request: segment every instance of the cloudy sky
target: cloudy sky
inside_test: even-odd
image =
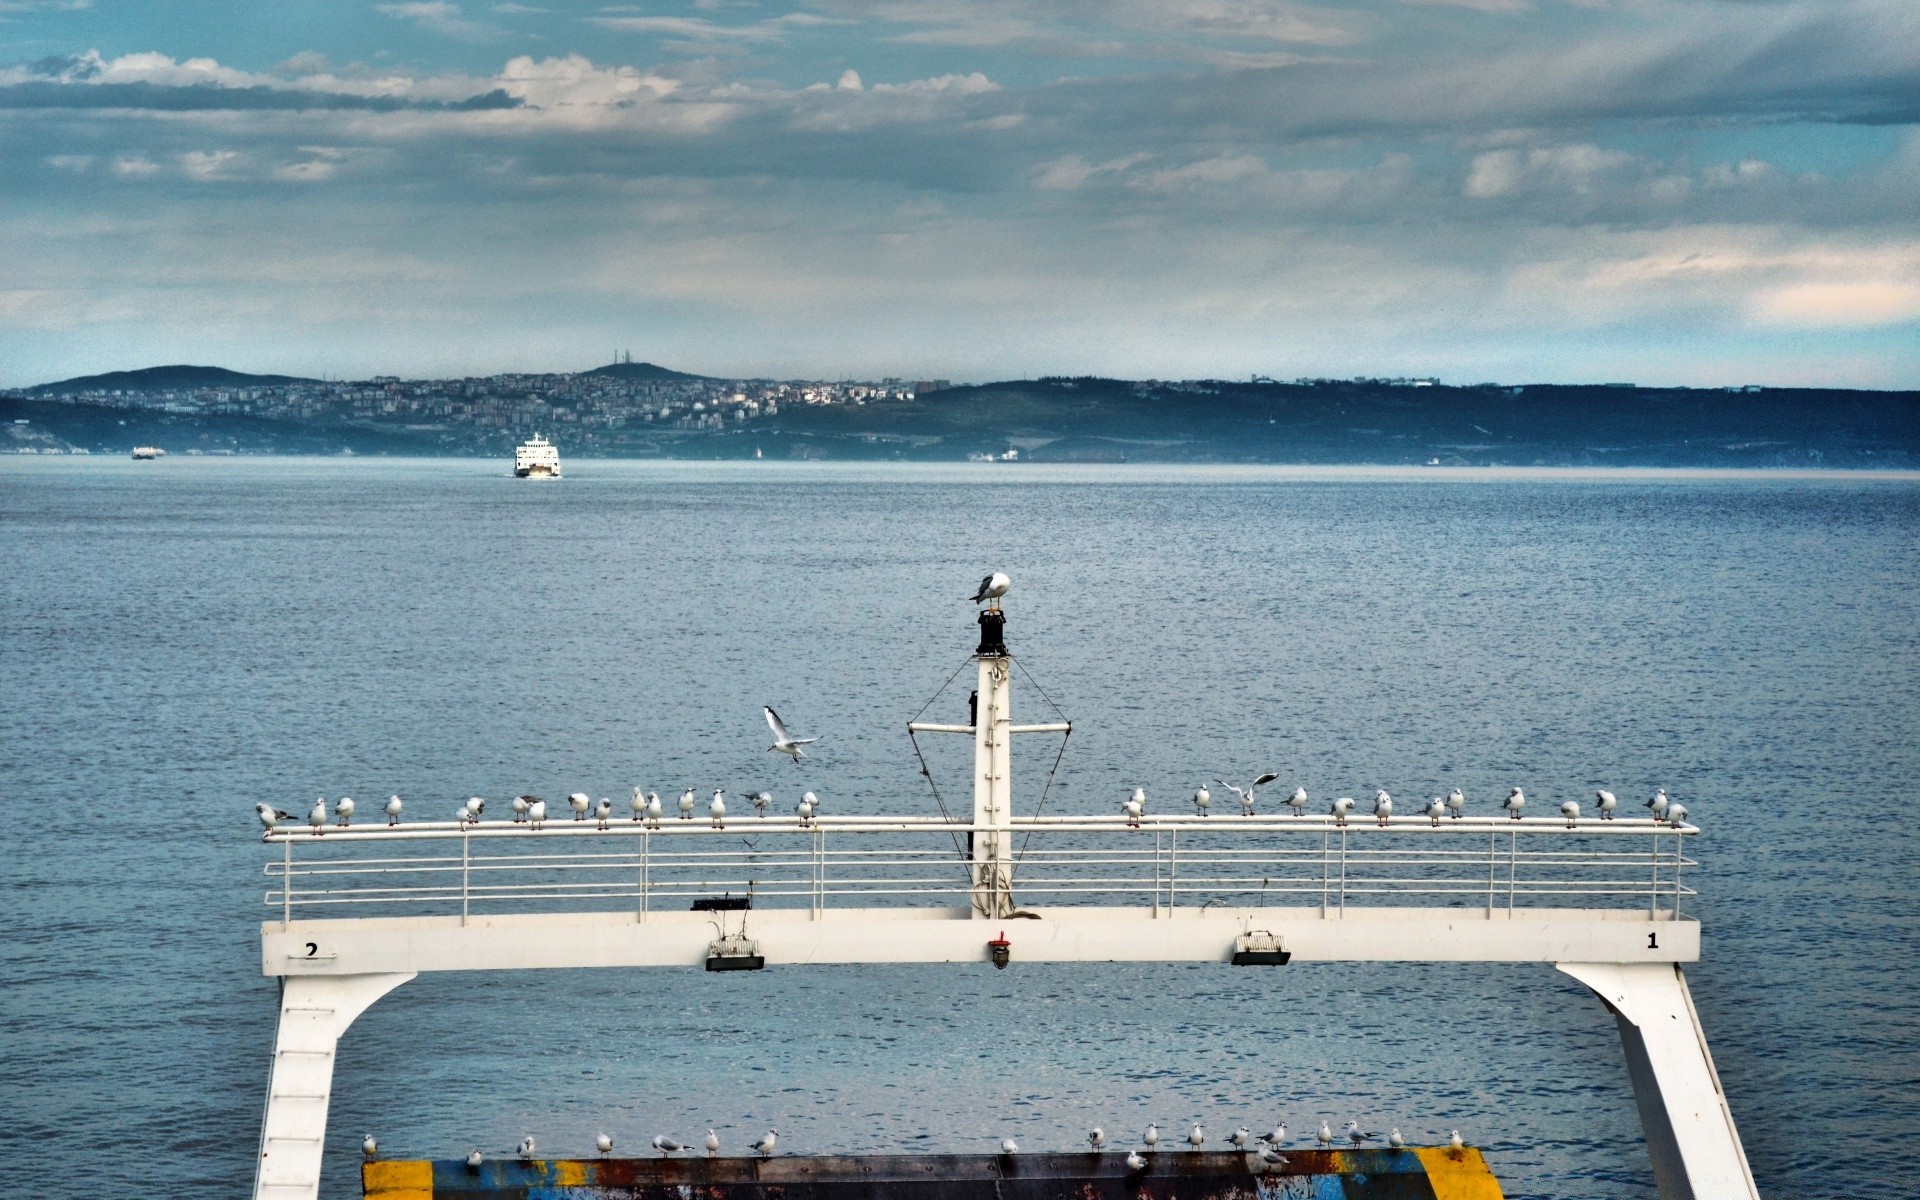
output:
[[[616,350],[698,372],[999,378],[1048,372],[1150,377],[1435,374],[1448,380],[1822,383],[1920,388],[1920,2],[1904,0],[719,0],[623,4],[462,0],[0,0],[0,386],[180,360],[297,373],[436,375],[591,367]]]

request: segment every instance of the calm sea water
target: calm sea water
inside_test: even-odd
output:
[[[563,484],[516,484],[495,463],[171,459],[156,463],[0,460],[0,879],[10,912],[0,944],[0,1195],[239,1196],[249,1185],[275,1015],[275,986],[257,973],[262,883],[254,801],[302,811],[314,795],[404,796],[435,817],[466,794],[760,785],[776,777],[756,710],[767,701],[823,740],[803,777],[840,811],[934,810],[900,727],[970,649],[973,581],[1007,569],[1010,643],[1078,727],[1049,811],[1108,810],[1134,781],[1170,801],[1213,775],[1274,767],[1319,795],[1382,785],[1410,797],[1459,782],[1483,811],[1513,781],[1547,806],[1604,784],[1635,800],[1664,785],[1695,812],[1707,956],[1689,977],[1763,1193],[1771,1197],[1920,1196],[1920,840],[1911,783],[1920,776],[1920,483],[1907,479],[571,463]],[[356,1142],[368,1130],[399,1156],[504,1149],[530,1130],[552,1151],[586,1152],[602,1127],[627,1147],[716,1127],[734,1148],[772,1122],[794,1152],[1075,1145],[1095,1121],[1129,1139],[1143,1126],[1363,1123],[1434,1140],[1456,1127],[1483,1146],[1514,1197],[1650,1197],[1653,1185],[1611,1019],[1583,988],[1547,968],[1319,965],[1278,970],[1025,965],[1012,969],[784,969],[747,977],[664,971],[422,977],[378,1003],[349,1033],[339,1058],[325,1194],[357,1195]]]

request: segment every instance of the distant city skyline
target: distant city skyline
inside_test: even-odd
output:
[[[990,379],[1091,374],[1134,379],[1434,375],[1453,381],[1920,387],[1920,6],[1901,0],[1134,0],[1093,7],[1052,0],[833,0],[788,4],[266,0],[239,21],[222,1],[0,0],[0,388],[176,362],[328,378],[437,378],[591,368],[615,349],[679,370],[724,377]]]

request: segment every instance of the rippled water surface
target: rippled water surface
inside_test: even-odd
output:
[[[1274,767],[1319,795],[1383,786],[1410,798],[1458,782],[1484,812],[1512,781],[1546,804],[1606,785],[1635,800],[1662,784],[1694,810],[1707,949],[1689,978],[1765,1196],[1920,1195],[1920,834],[1909,783],[1920,776],[1920,483],[1892,479],[571,464],[561,484],[521,484],[492,463],[177,459],[0,463],[0,877],[11,913],[0,947],[0,1195],[230,1197],[248,1188],[272,1036],[276,988],[258,974],[262,852],[250,808],[259,798],[302,812],[315,794],[404,795],[437,815],[458,796],[696,786],[815,786],[839,811],[934,811],[901,726],[965,656],[972,631],[967,589],[992,566],[1013,575],[1008,637],[1025,664],[1079,725],[1048,810],[1109,810],[1135,781],[1170,801],[1211,776]],[[341,1045],[325,1194],[357,1194],[356,1141],[369,1129],[396,1155],[448,1155],[537,1133],[544,1149],[582,1153],[605,1127],[626,1147],[715,1127],[735,1148],[772,1122],[794,1151],[1072,1146],[1095,1121],[1129,1139],[1144,1125],[1362,1122],[1431,1140],[1456,1127],[1483,1146],[1512,1196],[1651,1197],[1652,1182],[1612,1021],[1582,987],[1544,967],[1310,965],[1278,970],[1020,965],[1001,974],[985,967],[542,973],[423,977],[379,1002]],[[768,701],[824,741],[801,773],[771,763],[756,709]],[[1037,781],[1048,763],[1028,751],[1016,787]]]

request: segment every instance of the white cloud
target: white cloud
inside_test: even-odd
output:
[[[1043,164],[1034,171],[1034,186],[1050,190],[1076,190],[1095,176],[1120,173],[1150,157],[1144,153],[1138,153],[1095,164],[1090,163],[1079,155],[1070,154]]]
[[[850,68],[842,72],[835,85],[836,89],[847,91],[863,91],[863,84],[861,78],[856,70]]]
[[[408,2],[377,4],[375,10],[386,16],[413,23],[424,29],[460,40],[477,41],[493,40],[501,35],[502,30],[471,21],[463,17],[459,6],[446,0],[408,0]]]
[[[158,173],[161,168],[144,155],[136,154],[117,157],[113,169],[117,175],[128,178],[146,178]]]
[[[1549,187],[1583,193],[1591,190],[1597,175],[1637,162],[1633,154],[1580,144],[1526,150],[1500,149],[1475,156],[1463,188],[1464,194],[1475,199],[1493,199],[1533,187]]]
[[[496,84],[509,95],[537,108],[604,107],[660,98],[680,88],[676,81],[629,66],[604,67],[581,55],[571,54],[564,57],[535,58],[521,55],[510,60],[495,79]]]
[[[912,93],[941,93],[965,95],[999,91],[1000,87],[983,73],[976,71],[965,75],[947,74],[899,84],[876,84],[871,87],[873,91],[879,93],[901,92]]]
[[[1757,319],[1766,324],[1802,328],[1869,327],[1920,321],[1920,283],[1908,281],[1878,280],[1853,282],[1799,284],[1760,292],[1753,298],[1752,309]]]
[[[214,181],[234,178],[231,169],[239,163],[242,157],[239,152],[230,150],[215,151],[191,151],[180,156],[179,160],[183,171],[188,177],[200,181]]]

